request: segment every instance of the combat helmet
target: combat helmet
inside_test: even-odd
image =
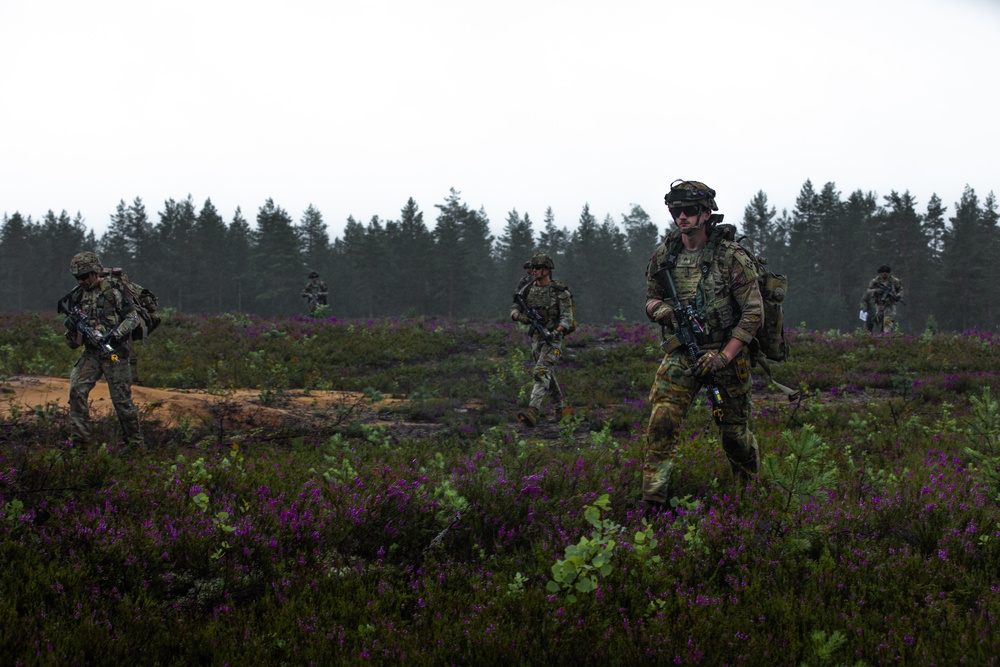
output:
[[[70,263],[70,271],[73,276],[82,276],[93,272],[100,273],[103,267],[98,257],[94,252],[88,251],[82,251],[73,256]]]
[[[320,277],[319,276],[318,272],[314,271],[311,271],[308,276],[311,279],[316,278]]]
[[[549,269],[550,271],[555,269],[553,261],[549,255],[545,253],[537,253],[531,258],[530,263],[531,267],[537,266],[541,266]]]
[[[678,179],[671,183],[669,192],[664,196],[664,201],[667,206],[676,205],[693,204],[698,203],[714,211],[719,210],[715,200],[716,191],[701,182]]]

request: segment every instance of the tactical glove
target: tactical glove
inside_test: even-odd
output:
[[[700,356],[696,364],[694,370],[694,375],[698,377],[705,377],[723,369],[728,364],[728,359],[723,355],[715,351],[710,351]]]

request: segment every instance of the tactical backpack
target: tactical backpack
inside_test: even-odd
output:
[[[143,340],[160,325],[161,317],[157,314],[158,306],[158,299],[154,293],[131,280],[118,266],[113,268],[104,268],[100,273],[101,279],[120,291],[126,300],[132,304],[140,319],[141,325],[131,332],[131,340]]]
[[[773,273],[766,268],[767,259],[755,254],[752,241],[744,235],[737,238],[735,226],[727,223],[716,225],[721,238],[738,243],[744,250],[750,259],[758,276],[757,280],[763,303],[763,319],[754,339],[751,344],[751,357],[758,357],[754,352],[758,352],[770,361],[781,362],[787,360],[790,349],[785,339],[784,328],[783,301],[787,293],[787,277],[783,274]]]
[[[561,282],[553,280],[552,285],[556,290],[568,292],[571,302],[571,323],[569,328],[564,333],[564,335],[569,335],[576,331],[577,327],[575,300],[568,286]]]

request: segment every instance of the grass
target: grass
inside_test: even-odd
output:
[[[637,510],[648,389],[659,358],[652,327],[626,324],[581,328],[568,343],[558,374],[577,410],[576,421],[533,432],[517,427],[512,416],[523,396],[516,351],[525,348],[524,334],[506,323],[409,320],[366,322],[260,319],[241,316],[199,318],[171,314],[139,354],[146,384],[178,387],[335,388],[410,396],[412,407],[382,415],[387,427],[355,420],[318,433],[302,429],[249,430],[220,440],[196,424],[186,429],[149,428],[150,453],[120,451],[111,419],[97,425],[108,446],[85,453],[66,447],[65,412],[27,405],[0,427],[0,653],[3,664],[511,664],[767,664],[772,665],[997,664],[1000,609],[1000,412],[996,405],[998,361],[992,336],[976,332],[887,339],[835,332],[791,332],[793,358],[775,369],[781,381],[804,390],[802,402],[788,405],[766,394],[758,377],[754,429],[765,453],[765,473],[747,486],[731,477],[704,402],[695,405],[682,432],[675,499],[669,511],[646,515]],[[74,355],[59,339],[57,321],[21,313],[0,316],[0,376],[24,373],[68,374]],[[430,435],[412,436],[397,423],[415,413],[442,426]],[[457,409],[474,398],[484,409]]]

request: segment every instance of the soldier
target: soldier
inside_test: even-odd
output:
[[[652,408],[647,435],[647,448],[643,469],[642,504],[658,507],[670,500],[670,480],[674,465],[678,432],[696,394],[704,384],[715,387],[713,411],[732,473],[748,478],[757,473],[760,457],[757,441],[748,426],[751,410],[750,356],[747,347],[762,322],[763,304],[753,265],[742,246],[724,239],[716,226],[723,218],[714,199],[717,193],[702,182],[675,180],[664,198],[676,227],[655,251],[646,270],[647,286],[645,311],[650,320],[661,324],[663,357],[649,394]],[[698,314],[702,330],[695,334],[701,356],[694,362],[680,340],[674,293],[682,307],[689,306]]]
[[[129,360],[131,332],[140,325],[139,317],[130,301],[107,280],[100,277],[102,266],[96,254],[87,251],[75,254],[70,263],[70,271],[79,284],[66,298],[67,308],[76,309],[86,318],[82,322],[67,316],[65,337],[69,346],[74,349],[83,346],[84,350],[71,372],[69,397],[71,438],[74,445],[86,448],[91,444],[89,416],[89,394],[102,375],[108,383],[110,397],[118,418],[125,442],[134,447],[144,447],[138,410],[132,400]],[[96,335],[97,341],[84,335],[84,326]]]
[[[328,290],[326,284],[319,280],[319,275],[315,270],[309,273],[309,281],[300,294],[309,301],[310,315],[313,316],[320,305],[327,305]]]
[[[564,417],[569,411],[564,395],[555,375],[556,362],[561,352],[564,333],[573,329],[575,325],[572,296],[567,286],[551,277],[554,264],[548,254],[535,254],[530,261],[533,278],[520,289],[510,315],[512,320],[531,326],[529,334],[532,342],[533,377],[534,383],[527,409],[518,413],[517,419],[529,427],[537,424],[542,403],[547,392],[551,397],[556,418]],[[533,317],[537,317],[538,326],[532,326]]]
[[[894,326],[897,302],[905,303],[903,299],[903,289],[901,281],[891,274],[891,266],[883,265],[878,268],[878,275],[870,281],[865,299],[869,299],[875,303],[875,325],[874,330],[878,333],[891,333]]]

